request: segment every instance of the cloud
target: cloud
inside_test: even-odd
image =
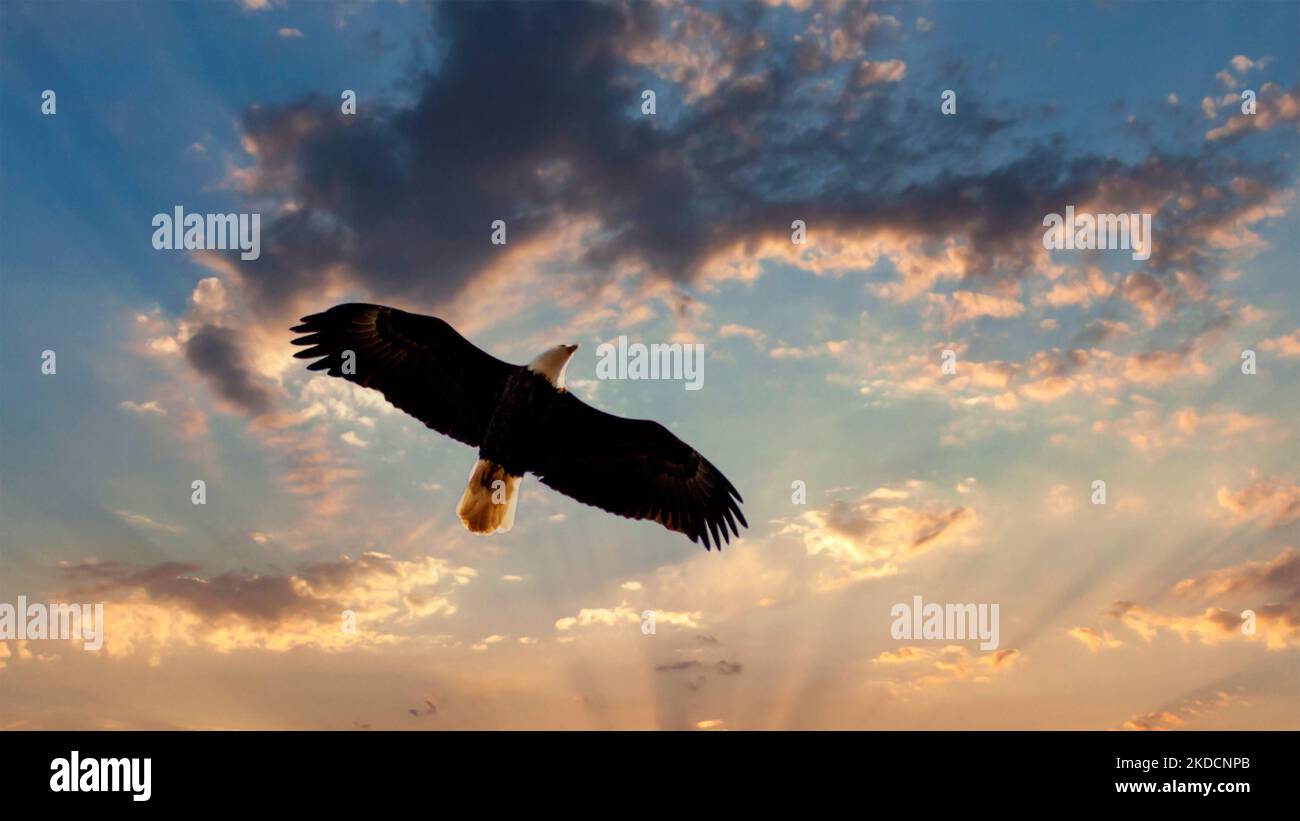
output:
[[[278,479],[286,491],[307,501],[313,520],[303,523],[306,532],[342,510],[353,489],[352,481],[362,473],[344,453],[357,449],[340,447],[338,434],[330,430],[330,422],[343,421],[353,426],[374,427],[375,417],[399,413],[380,395],[344,381],[325,378],[303,378],[295,396],[283,386],[285,372],[294,366],[282,326],[268,328],[246,322],[240,311],[240,291],[229,288],[218,277],[205,277],[194,287],[188,313],[174,322],[163,319],[157,310],[138,314],[131,330],[147,344],[134,347],[160,364],[171,380],[162,397],[181,424],[169,428],[186,443],[205,439],[208,430],[207,415],[198,403],[205,393],[192,377],[194,373],[212,389],[220,408],[249,417],[247,431],[261,444],[279,470]],[[178,368],[172,358],[183,350],[192,368]],[[286,408],[296,403],[298,411]]]
[[[610,627],[629,624],[640,625],[643,621],[641,611],[630,607],[625,601],[612,608],[581,608],[576,616],[564,617],[556,620],[555,626],[558,631],[565,632],[580,628],[599,626]],[[678,627],[698,628],[701,624],[702,613],[697,611],[689,612],[677,612],[665,610],[653,610],[656,627],[667,625]]]
[[[58,660],[59,656],[52,652],[32,652],[33,643],[25,639],[12,639],[10,640],[0,640],[0,670],[4,669],[10,662],[48,662]],[[77,637],[72,641],[81,641]],[[43,640],[41,644],[47,644]]]
[[[475,644],[471,645],[471,650],[479,652],[486,651],[492,645],[505,641],[505,637],[498,634],[491,634]]]
[[[1212,570],[1200,576],[1184,579],[1175,586],[1175,591],[1178,595],[1208,598],[1257,594],[1262,591],[1279,589],[1289,594],[1289,599],[1300,599],[1300,551],[1289,546],[1271,560],[1249,561],[1245,564]]]
[[[906,76],[907,66],[902,60],[892,59],[883,61],[863,61],[856,68],[851,79],[851,83],[854,87],[863,88],[885,83],[898,83]]]
[[[1230,61],[1230,65],[1233,71],[1240,75],[1243,75],[1252,70],[1262,70],[1275,61],[1275,58],[1271,56],[1262,57],[1257,60],[1253,60],[1245,55],[1236,55]]]
[[[283,319],[347,294],[442,314],[468,332],[529,309],[531,280],[571,314],[562,330],[595,331],[655,317],[645,297],[679,302],[686,287],[708,292],[727,278],[751,282],[772,262],[831,277],[885,263],[896,279],[872,284],[876,296],[901,304],[951,280],[962,284],[951,293],[930,295],[951,328],[976,319],[1013,320],[1027,313],[1019,283],[1039,272],[1052,279],[1051,288],[1032,297],[1034,307],[1087,307],[1108,300],[1117,288],[1098,270],[1075,276],[1041,246],[1040,219],[1071,202],[1097,210],[1153,210],[1162,228],[1150,263],[1124,280],[1122,294],[1150,328],[1170,317],[1181,296],[1172,272],[1199,280],[1222,252],[1258,248],[1252,225],[1286,211],[1278,173],[1264,160],[1241,164],[1209,153],[1182,156],[1162,151],[1130,164],[1028,139],[995,163],[968,163],[917,178],[896,171],[916,156],[978,156],[1016,124],[967,102],[960,129],[940,121],[919,127],[904,97],[908,68],[901,60],[876,56],[877,43],[902,29],[896,18],[848,4],[800,16],[807,28],[795,39],[769,38],[765,8],[716,13],[678,2],[633,5],[568,3],[552,8],[504,3],[437,5],[433,28],[445,48],[409,106],[376,99],[367,118],[339,117],[335,100],[319,97],[248,108],[240,121],[250,165],[232,169],[231,182],[250,197],[294,204],[265,223],[261,260],[210,262],[253,313],[238,334],[236,319],[209,320],[196,304],[185,356],[224,400],[252,416],[268,414],[277,394],[267,382],[271,361],[284,360]],[[1079,392],[1095,394],[1104,377],[1081,372],[1031,382],[982,400],[1002,411]],[[635,115],[645,71],[685,96],[672,118]],[[836,339],[822,345],[775,344],[773,358],[843,357],[848,342]],[[1125,372],[1134,381],[1189,364],[1178,350],[1171,360],[1132,359]],[[727,322],[718,333],[768,344],[762,331]],[[795,247],[787,234],[792,214],[808,222],[809,243]],[[493,219],[507,221],[509,243],[495,247],[486,238]],[[874,124],[846,136],[819,123],[852,122],[857,117]],[[834,93],[808,95],[809,78],[829,84]],[[498,119],[482,116],[483,99],[497,100]],[[503,76],[505,65],[547,68]],[[871,93],[843,93],[853,83],[866,83]],[[182,345],[175,336],[157,338],[159,345]],[[564,100],[565,117],[555,119],[556,100]]]
[[[1132,336],[1132,328],[1126,323],[1105,319],[1093,320],[1076,335],[1076,341],[1067,347],[1054,347],[1032,353],[1022,362],[974,359],[966,352],[971,342],[924,343],[915,347],[867,345],[850,340],[841,358],[854,372],[843,381],[858,381],[860,394],[876,398],[906,398],[920,394],[935,395],[963,414],[960,421],[974,426],[1001,424],[995,420],[981,420],[968,412],[973,408],[986,407],[1008,416],[1021,410],[1026,403],[1051,404],[1070,396],[1092,399],[1105,408],[1117,404],[1117,394],[1133,385],[1156,386],[1194,378],[1207,379],[1215,374],[1202,357],[1218,343],[1226,320],[1216,317],[1176,346],[1122,353],[1095,346]],[[950,427],[940,439],[946,444],[965,444],[973,428]],[[1227,412],[1222,422],[1235,433],[1264,422],[1258,419],[1245,426],[1246,416],[1231,421]],[[939,367],[946,350],[956,354],[956,374],[947,374]],[[905,356],[893,360],[881,354],[901,347]]]
[[[967,291],[955,291],[946,298],[940,295],[934,295],[942,304],[948,304],[948,326],[950,327],[982,317],[1009,318],[1021,315],[1024,311],[1025,305],[1017,299]]]
[[[288,27],[283,27],[278,30],[278,37],[287,39],[302,38],[303,34],[302,31],[296,28]]]
[[[333,448],[334,440],[323,425],[303,426],[301,417],[291,414],[276,417],[266,417],[258,421],[253,431],[278,464],[278,480],[282,488],[290,494],[303,499],[309,504],[313,521],[306,524],[328,526],[329,520],[346,510],[355,489],[355,481],[365,473],[348,458],[337,454]]]
[[[1071,341],[1071,346],[1086,348],[1096,347],[1109,340],[1131,336],[1134,332],[1127,323],[1099,318],[1091,322],[1076,334]]]
[[[156,400],[151,400],[141,403],[130,400],[125,400],[119,403],[119,407],[130,412],[141,415],[145,415],[149,414],[163,416],[167,416],[167,411]]]
[[[765,346],[766,336],[762,332],[756,329],[736,324],[724,324],[718,329],[718,333],[722,338],[739,336],[747,339],[757,347],[761,349]]]
[[[1033,301],[1036,306],[1048,306],[1057,308],[1075,305],[1087,309],[1096,301],[1105,301],[1116,289],[1100,270],[1094,266],[1090,266],[1083,275],[1054,282],[1050,290],[1035,296]]]
[[[125,522],[132,526],[172,533],[184,532],[184,528],[159,522],[145,515],[123,510],[114,511],[114,513]]]
[[[1279,651],[1300,645],[1300,598],[1294,589],[1287,591],[1288,601],[1267,603],[1236,610],[1210,606],[1198,613],[1183,615],[1166,613],[1132,602],[1116,602],[1108,613],[1149,643],[1163,631],[1175,633],[1185,642],[1195,639],[1202,645],[1214,645],[1228,640],[1262,641],[1268,651]],[[1246,609],[1254,614],[1254,632],[1248,632],[1252,621],[1243,615]]]
[[[1239,113],[1231,117],[1222,125],[1208,131],[1205,136],[1206,141],[1212,141],[1238,137],[1251,131],[1266,131],[1276,127],[1294,124],[1300,127],[1300,86],[1287,91],[1274,83],[1265,83],[1261,88],[1256,101],[1256,109],[1254,114]]]
[[[1244,436],[1259,441],[1275,439],[1280,433],[1274,420],[1266,417],[1249,415],[1235,411],[1221,412],[1202,412],[1191,406],[1173,409],[1164,414],[1143,397],[1135,397],[1139,405],[1128,415],[1094,422],[1091,428],[1094,433],[1118,436],[1139,452],[1156,453],[1201,442],[1207,450],[1224,450],[1237,446]]]
[[[1240,87],[1240,81],[1229,72],[1225,70],[1220,70],[1215,76],[1227,90],[1232,91]]]
[[[1208,606],[1198,612],[1183,614],[1163,610],[1131,601],[1117,601],[1107,610],[1106,615],[1133,631],[1146,643],[1151,643],[1164,632],[1176,634],[1182,641],[1211,646],[1228,641],[1261,641],[1268,652],[1300,646],[1300,552],[1290,546],[1271,559],[1215,569],[1180,581],[1174,585],[1171,591],[1180,602],[1190,599],[1212,600],[1223,606]],[[1083,626],[1070,629],[1068,634],[1088,647],[1091,652],[1123,645],[1108,630]]]
[[[1172,311],[1176,303],[1173,294],[1156,278],[1145,272],[1140,271],[1129,275],[1123,282],[1123,297],[1130,302],[1143,318],[1149,328],[1159,324],[1163,317]]]
[[[1122,724],[1122,729],[1138,731],[1152,731],[1173,730],[1183,728],[1208,714],[1244,702],[1240,697],[1227,691],[1220,690],[1209,696],[1188,699],[1169,709],[1159,710],[1131,718]]]
[[[654,668],[656,672],[673,672],[697,669],[703,667],[703,663],[697,660],[684,660],[680,661],[658,665]]]
[[[1267,528],[1279,528],[1300,519],[1300,486],[1290,480],[1275,478],[1255,481],[1235,493],[1226,487],[1220,487],[1217,496],[1218,505],[1230,512],[1237,521],[1260,520]]]
[[[298,208],[264,227],[263,258],[239,269],[246,283],[274,306],[338,271],[376,295],[424,304],[449,300],[509,248],[544,236],[552,225],[586,213],[605,213],[613,236],[638,232],[631,223],[642,214],[650,225],[663,224],[668,215],[646,213],[651,201],[632,195],[632,187],[663,198],[664,207],[681,202],[679,170],[662,166],[653,132],[624,118],[626,96],[612,86],[625,47],[654,37],[653,21],[633,17],[620,8],[572,3],[543,10],[524,4],[453,4],[437,8],[437,30],[449,46],[440,71],[431,75],[415,109],[404,111],[378,110],[376,117],[344,122],[331,101],[311,99],[285,106],[250,109],[244,119],[245,139],[256,164],[245,176],[253,192],[288,191]],[[509,245],[504,249],[487,242],[494,219],[507,221]],[[495,110],[509,113],[509,124],[483,119],[482,99],[496,98]],[[511,72],[509,83],[501,73],[506,66],[545,65],[546,71]],[[552,103],[566,98],[564,118],[555,119]],[[427,259],[440,259],[436,273],[427,271]],[[452,200],[439,193],[451,187],[460,192]],[[547,35],[538,36],[544,17]]]
[[[1069,629],[1067,634],[1084,644],[1090,652],[1094,653],[1104,649],[1119,647],[1123,645],[1122,641],[1113,637],[1108,631],[1099,631],[1090,627],[1083,626]]]
[[[839,570],[823,583],[833,585],[841,582],[897,574],[900,565],[923,552],[957,542],[972,529],[977,519],[974,509],[967,506],[948,507],[931,500],[916,506],[886,494],[869,494],[855,503],[837,501],[825,508],[811,510],[786,523],[780,533],[799,537],[808,555],[829,558]]]
[[[347,431],[340,435],[340,440],[354,447],[360,448],[364,448],[368,447],[368,443],[360,438],[354,431]]]
[[[1300,328],[1291,333],[1260,341],[1260,348],[1284,358],[1293,358],[1300,357]]]
[[[599,228],[569,267],[597,286],[625,265],[642,268],[654,277],[682,283],[734,275],[729,259],[750,267],[769,253],[816,259],[828,243],[850,244],[888,256],[905,279],[900,296],[937,276],[1019,279],[1050,259],[1032,226],[1067,202],[1160,203],[1170,192],[1223,179],[1228,169],[1195,157],[1161,156],[1132,166],[1035,144],[997,168],[941,173],[927,181],[891,178],[892,160],[953,148],[953,139],[990,140],[1008,124],[986,117],[973,102],[958,136],[943,123],[921,129],[887,100],[807,96],[794,54],[812,42],[821,62],[832,64],[868,33],[898,29],[891,17],[848,7],[813,22],[802,41],[765,40],[759,8],[745,21],[676,3],[635,8],[571,2],[547,11],[547,37],[538,37],[541,11],[527,4],[495,3],[438,6],[436,29],[448,46],[438,71],[430,73],[413,108],[399,110],[376,103],[376,115],[360,121],[337,117],[335,101],[318,98],[248,110],[242,124],[253,165],[239,172],[248,192],[283,196],[297,207],[266,226],[262,259],[237,268],[260,310],[274,312],[325,282],[344,282],[377,297],[430,307],[458,297],[518,243],[530,243],[579,219],[595,219]],[[687,88],[687,104],[674,122],[627,116],[636,103],[623,75],[641,65]],[[828,130],[787,128],[788,122],[840,120],[864,105],[875,126],[846,151]],[[901,59],[857,60],[851,83],[899,86],[907,73]],[[786,233],[792,213],[807,221],[813,241],[796,253]],[[510,240],[505,249],[487,243],[488,227],[495,218],[507,221]],[[1171,221],[1166,256],[1196,253],[1183,238]],[[482,99],[496,99],[509,127],[481,115]],[[546,65],[506,81],[501,65]],[[1231,173],[1269,181],[1267,174],[1237,167]],[[552,107],[564,98],[565,117],[557,121]],[[432,257],[441,261],[433,274],[423,264]],[[1009,301],[991,306],[1005,317]],[[458,190],[454,203],[438,192]]]
[[[797,346],[778,345],[769,349],[768,354],[775,359],[786,359],[793,360],[810,359],[827,356],[834,356],[844,351],[846,343],[841,340],[831,340],[823,343],[801,347]]]
[[[1121,601],[1115,603],[1107,614],[1118,619],[1127,627],[1135,632],[1145,641],[1150,642],[1163,630],[1175,631],[1185,642],[1196,637],[1202,644],[1213,644],[1240,631],[1241,621],[1239,615],[1219,608],[1207,608],[1204,613],[1185,616],[1165,614],[1134,602]]]
[[[273,405],[272,396],[267,388],[260,384],[245,363],[236,333],[230,329],[214,325],[204,325],[197,329],[185,344],[185,359],[203,376],[220,397],[252,416],[258,416],[271,412]]]
[[[1076,510],[1078,505],[1078,491],[1073,489],[1067,484],[1057,483],[1050,488],[1044,500],[1044,510],[1048,515],[1057,517],[1068,516]]]
[[[659,664],[654,668],[656,672],[679,672],[683,671],[709,669],[722,676],[731,676],[738,675],[744,670],[743,665],[723,659],[710,664],[694,659]]]
[[[631,39],[626,56],[629,63],[650,68],[658,77],[684,87],[686,103],[695,103],[716,93],[721,86],[737,79],[737,73],[744,70],[750,56],[764,45],[764,38],[756,32],[742,32],[728,24],[724,17],[685,3],[667,3],[673,13],[653,30],[647,29],[644,36]]]
[[[477,575],[473,568],[453,566],[443,560],[430,557],[407,561],[370,551],[355,560],[345,556],[331,562],[306,562],[285,575],[230,571],[204,578],[197,564],[171,561],[141,568],[117,562],[84,562],[64,565],[63,572],[71,587],[69,599],[78,600],[88,597],[105,601],[106,624],[105,652],[112,656],[148,651],[152,663],[160,663],[163,651],[172,646],[202,647],[217,652],[248,650],[283,652],[301,646],[330,652],[371,644],[389,644],[403,640],[393,631],[401,625],[432,616],[448,616],[456,613],[455,593]],[[355,634],[344,630],[345,610],[355,614]]]
[[[985,653],[973,654],[962,645],[948,645],[941,648],[931,648],[905,645],[894,651],[883,651],[872,660],[873,674],[884,676],[873,680],[886,686],[895,696],[948,686],[960,681],[982,684],[990,683],[996,675],[1011,669],[1023,656],[1019,650],[1008,648]]]

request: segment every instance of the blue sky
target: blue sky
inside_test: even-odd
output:
[[[108,647],[100,654],[0,641],[0,677],[18,696],[0,707],[0,726],[383,727],[1295,727],[1297,512],[1297,227],[1298,6],[1284,3],[532,4],[9,3],[0,8],[0,489],[0,601],[94,593],[108,602]],[[715,462],[741,490],[751,528],[722,554],[706,554],[676,533],[600,514],[526,479],[515,531],[485,539],[462,531],[454,507],[475,456],[360,389],[304,371],[288,343],[296,318],[353,299],[443,316],[484,349],[516,363],[559,341],[583,343],[567,372],[573,392],[609,412],[659,420]],[[889,636],[889,606],[912,599],[1001,603],[1001,654],[965,642],[901,644]],[[1070,204],[1103,212],[1154,212],[1155,254],[1046,252],[1040,220]],[[151,217],[178,205],[191,212],[261,212],[264,257],[154,250]],[[705,344],[705,389],[687,392],[678,381],[596,381],[596,346],[617,337]],[[206,328],[234,340],[226,362],[198,362],[189,343]],[[1265,615],[1256,636],[1221,626],[1248,606]],[[344,607],[362,613],[362,636],[340,636],[335,619]],[[405,712],[428,696],[442,703],[437,724]],[[487,242],[497,215],[511,226],[504,249]],[[640,633],[643,609],[664,614],[655,637]],[[338,112],[342,89],[358,92],[356,118]],[[808,245],[790,244],[790,220],[808,222]],[[105,683],[92,697],[70,683],[85,674]],[[208,504],[189,503],[194,478],[208,482]],[[957,91],[957,115],[939,113],[942,90]],[[645,88],[658,94],[653,119],[638,111]],[[1257,352],[1258,374],[1241,374],[1240,352]],[[57,114],[41,115],[42,90],[57,91]],[[1108,482],[1107,505],[1090,503],[1093,480]],[[940,373],[941,351],[955,351],[958,374]],[[1254,116],[1239,111],[1243,89],[1259,96]],[[58,374],[40,373],[45,349],[57,352]]]

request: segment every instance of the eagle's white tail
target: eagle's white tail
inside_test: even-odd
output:
[[[513,527],[518,498],[518,490],[522,477],[509,474],[504,467],[488,460],[478,459],[475,465],[458,506],[458,515],[467,529],[475,534],[487,534],[510,531]]]

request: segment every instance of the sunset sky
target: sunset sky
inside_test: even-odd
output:
[[[1300,227],[1296,199],[1300,153],[1300,3],[711,2],[597,3],[54,2],[0,4],[0,600],[105,602],[106,646],[0,639],[0,728],[1300,729]],[[617,415],[656,419],[704,454],[740,488],[750,529],[719,554],[652,524],[616,518],[525,479],[514,531],[483,538],[464,531],[455,509],[476,454],[387,405],[380,394],[306,371],[288,343],[297,318],[351,300],[439,315],[492,355],[518,363],[557,343],[582,343],[567,371],[571,391]],[[191,213],[261,213],[261,253],[154,250],[152,218],[179,205]],[[597,380],[597,345],[618,339],[704,344],[704,382]],[[1043,218],[1073,205],[1080,213],[1151,213],[1154,252],[1045,250]],[[890,609],[917,596],[930,603],[998,603],[1001,642],[892,639]],[[489,242],[495,219],[508,223],[506,246]],[[57,352],[57,374],[41,373],[42,351]],[[339,111],[344,89],[356,91],[356,115]],[[41,114],[43,90],[57,92],[57,113]],[[206,505],[191,504],[193,480],[207,483]],[[791,221],[807,223],[807,243],[791,243]],[[642,634],[643,610],[657,612],[656,634]],[[641,113],[644,89],[656,91],[656,113]],[[358,633],[341,630],[342,611],[356,612]],[[943,91],[956,92],[956,114],[940,111]]]

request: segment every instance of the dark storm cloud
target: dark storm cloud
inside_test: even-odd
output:
[[[274,308],[286,296],[313,287],[327,268],[344,262],[371,292],[433,302],[450,297],[498,252],[488,241],[492,220],[507,220],[510,243],[521,243],[562,218],[588,214],[601,218],[601,237],[586,251],[585,262],[597,270],[622,259],[640,262],[659,275],[687,281],[714,249],[787,230],[792,215],[837,230],[898,226],[936,236],[969,229],[979,249],[991,256],[1042,216],[1043,208],[1083,188],[1096,164],[1069,168],[1048,152],[1029,156],[987,176],[943,174],[924,184],[901,185],[896,168],[925,154],[914,130],[889,121],[900,117],[887,96],[819,103],[803,95],[797,54],[785,44],[766,43],[757,33],[761,11],[749,6],[742,21],[725,14],[710,32],[721,44],[732,78],[688,109],[673,129],[636,113],[640,87],[626,56],[655,39],[663,22],[650,5],[459,3],[439,7],[436,29],[448,50],[411,110],[382,110],[379,101],[362,101],[363,115],[343,117],[335,101],[318,98],[283,107],[250,109],[243,126],[257,152],[256,186],[267,191],[287,189],[299,210],[269,225],[262,259],[241,266],[243,275]],[[1006,126],[971,103],[964,130],[944,122],[934,138],[981,139]],[[866,106],[870,121],[839,129],[848,105]]]
[[[243,127],[257,148],[259,184],[269,189],[288,179],[299,210],[268,230],[269,255],[242,271],[264,293],[276,299],[310,286],[324,268],[343,261],[377,294],[403,294],[432,302],[449,297],[499,249],[488,243],[493,220],[506,219],[510,244],[524,242],[567,211],[605,211],[614,224],[631,221],[633,201],[622,190],[635,190],[663,205],[660,225],[687,191],[677,159],[663,154],[648,123],[625,118],[636,97],[630,89],[615,86],[621,54],[631,40],[648,35],[648,20],[614,7],[578,4],[454,3],[439,7],[436,27],[448,50],[413,109],[377,112],[378,100],[362,100],[356,118],[341,115],[336,102],[316,98],[288,107],[250,110]]]
[[[256,416],[268,412],[272,406],[272,399],[267,390],[255,382],[252,373],[246,368],[236,334],[229,329],[213,325],[203,325],[186,343],[185,356],[190,365],[206,378],[216,392],[251,415]]]
[[[1014,129],[1036,117],[1030,110],[991,106],[975,94],[961,97],[959,118],[939,116],[937,100],[918,97],[902,83],[883,82],[861,91],[845,87],[845,77],[862,68],[857,58],[840,61],[770,30],[771,13],[755,4],[724,8],[716,15],[643,4],[448,3],[437,8],[434,31],[445,49],[412,108],[391,109],[378,99],[361,100],[357,117],[342,116],[336,99],[313,98],[288,106],[249,109],[243,126],[257,157],[253,188],[290,197],[298,209],[268,226],[262,259],[240,266],[261,307],[274,312],[289,297],[319,286],[323,273],[341,263],[372,296],[432,305],[452,296],[502,251],[488,242],[493,220],[506,219],[511,246],[575,217],[595,216],[601,228],[579,259],[595,277],[617,261],[637,262],[658,276],[689,282],[713,252],[788,233],[792,218],[804,219],[811,230],[861,236],[881,229],[924,240],[963,239],[972,254],[968,277],[1017,280],[1030,270],[1044,215],[1098,197],[1124,213],[1211,184],[1221,193],[1162,213],[1151,271],[1203,268],[1210,257],[1203,238],[1274,195],[1268,168],[1244,166],[1209,149],[1182,158],[1155,153],[1135,165],[1074,152],[1063,134],[1027,138]],[[653,47],[676,13],[675,38],[705,37],[727,70],[716,70],[716,89],[683,106],[687,85],[701,78],[698,66],[682,68],[682,85],[652,75]],[[826,23],[865,48],[890,25],[867,26],[861,8],[849,4]],[[660,89],[660,113],[654,118],[639,115],[640,89]],[[812,94],[809,86],[824,80],[842,90]]]

